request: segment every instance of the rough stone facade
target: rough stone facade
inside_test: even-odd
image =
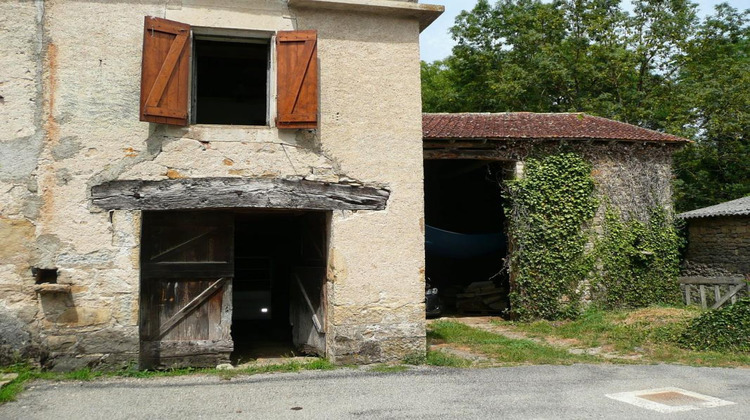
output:
[[[20,1],[0,2],[0,55],[4,64],[0,80],[0,264],[0,349],[7,358],[33,356],[49,367],[62,370],[88,366],[120,366],[137,363],[139,347],[139,249],[141,212],[137,211],[104,211],[91,204],[91,187],[112,180],[161,180],[173,178],[230,177],[297,179],[351,183],[388,188],[390,197],[385,211],[334,211],[330,219],[328,259],[327,356],[338,363],[363,363],[393,360],[425,350],[421,112],[419,72],[419,19],[372,13],[290,8],[285,0],[165,0],[102,2],[68,0]],[[278,130],[272,127],[193,126],[178,128],[141,122],[138,117],[143,16],[155,16],[203,27],[274,31],[297,29],[317,29],[320,80],[319,125],[315,131]],[[57,284],[70,285],[64,292],[37,292],[32,268],[58,270]]]
[[[626,221],[633,218],[642,221],[649,221],[651,209],[660,207],[665,209],[669,215],[673,215],[672,194],[672,154],[681,147],[680,143],[645,142],[608,140],[557,140],[519,139],[477,143],[475,148],[453,148],[449,143],[441,149],[437,143],[432,143],[433,148],[426,151],[426,157],[433,159],[469,159],[492,160],[511,162],[514,166],[512,177],[522,177],[526,159],[530,157],[554,153],[564,150],[579,154],[592,165],[592,174],[595,184],[595,194],[600,202],[590,226],[594,234],[586,245],[588,252],[594,248],[596,237],[603,234],[605,215],[608,207],[618,210]],[[591,285],[585,278],[578,287],[585,302],[591,299]]]
[[[729,216],[694,218],[687,220],[688,244],[685,258],[689,263],[682,272],[686,275],[715,276],[750,275],[750,215],[739,216]]]

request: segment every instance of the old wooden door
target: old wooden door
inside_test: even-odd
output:
[[[305,353],[325,356],[326,348],[326,313],[327,298],[325,285],[326,281],[327,245],[326,215],[322,213],[309,213],[298,220],[301,237],[299,246],[300,256],[296,266],[293,270],[290,288],[290,320],[292,324],[293,345]]]
[[[143,218],[141,262],[142,262],[140,327],[141,347],[141,367],[146,368],[157,368],[191,366],[215,366],[221,363],[227,363],[234,346],[230,333],[232,304],[232,279],[234,274],[233,247],[233,218],[231,214],[216,212],[145,212]]]

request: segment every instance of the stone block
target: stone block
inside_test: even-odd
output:
[[[0,307],[0,366],[3,366],[18,362],[37,358],[41,352],[38,344],[34,342],[33,338],[27,324],[19,319],[8,309]]]

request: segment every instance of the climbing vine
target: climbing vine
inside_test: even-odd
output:
[[[505,195],[509,219],[511,289],[509,294],[512,316],[522,319],[544,318],[549,319],[576,317],[579,313],[584,300],[610,308],[637,307],[658,303],[677,303],[680,295],[677,280],[679,269],[679,250],[682,240],[669,211],[659,205],[647,204],[637,208],[638,214],[623,214],[611,202],[605,191],[598,191],[601,200],[607,203],[600,229],[593,229],[592,222],[599,206],[591,164],[574,152],[558,151],[527,159],[523,177],[506,183]]]
[[[586,252],[586,246],[589,241],[585,224],[594,216],[598,203],[593,194],[594,184],[591,174],[591,165],[576,153],[560,152],[537,158],[526,159],[523,177],[508,182],[505,194],[509,204],[506,212],[509,216],[509,236],[511,240],[510,267],[512,271],[510,297],[512,315],[520,319],[573,317],[580,312],[581,298],[581,282],[593,269],[593,257]]]
[[[658,303],[677,303],[679,299],[679,286],[677,282],[679,271],[679,250],[682,240],[674,223],[666,210],[660,207],[650,207],[650,217],[646,222],[633,218],[625,220],[620,212],[608,206],[605,216],[603,227],[603,234],[597,242],[595,253],[600,268],[597,272],[598,281],[593,298],[608,307],[640,307]]]

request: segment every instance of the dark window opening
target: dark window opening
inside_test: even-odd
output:
[[[50,284],[56,284],[58,275],[58,268],[48,269],[32,268],[32,274],[34,275],[36,284],[43,284],[47,283]]]
[[[199,124],[255,125],[267,125],[268,70],[270,45],[267,40],[256,39],[234,42],[196,39],[194,51],[195,58],[194,85],[194,101],[193,110],[195,122]]]
[[[504,261],[508,254],[507,228],[502,195],[503,182],[512,175],[511,163],[474,160],[426,160],[424,164],[426,240],[426,270],[427,282],[438,289],[444,312],[471,315],[503,314],[508,307],[508,274],[504,267]]]

